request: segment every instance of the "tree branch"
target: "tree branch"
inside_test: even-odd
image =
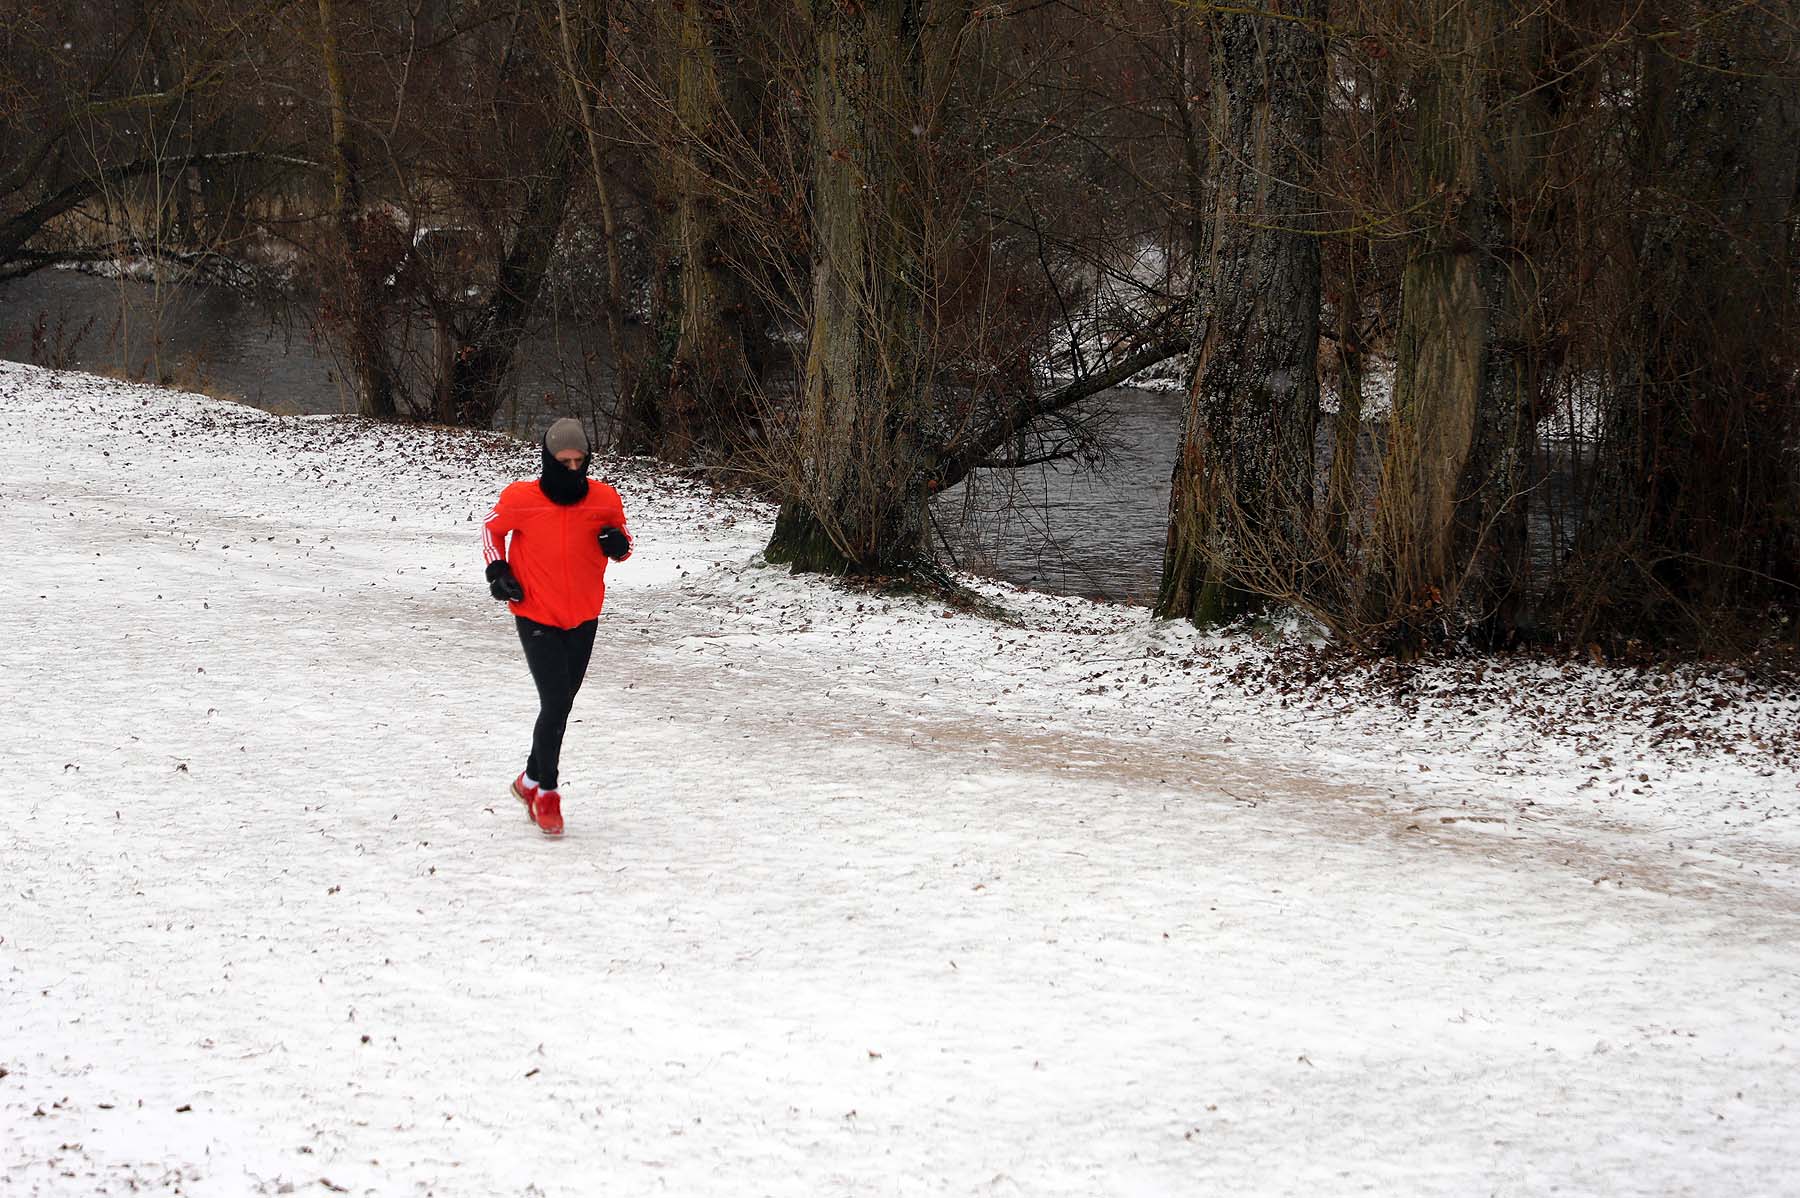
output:
[[[986,463],[992,452],[1033,422],[1118,385],[1138,373],[1189,349],[1189,340],[1185,335],[1164,338],[1120,360],[1105,370],[1079,378],[1051,393],[1026,396],[1004,410],[975,435],[946,449],[939,457],[935,479],[940,490],[950,488]]]
[[[26,251],[25,247],[50,221],[78,207],[107,187],[144,174],[185,171],[189,168],[248,162],[274,162],[316,170],[320,164],[302,158],[259,150],[241,150],[163,158],[147,158],[116,165],[72,181],[30,207],[0,222],[0,269],[11,270],[15,262],[29,262],[52,251]],[[58,260],[52,256],[30,268],[35,269]]]

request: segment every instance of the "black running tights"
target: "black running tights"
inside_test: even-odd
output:
[[[540,698],[540,712],[536,722],[526,773],[546,790],[557,788],[559,760],[567,720],[589,664],[596,633],[597,619],[588,621],[571,629],[563,629],[515,616],[524,653]]]

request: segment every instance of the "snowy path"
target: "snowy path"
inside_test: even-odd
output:
[[[1002,626],[754,568],[760,519],[643,472],[621,482],[643,550],[617,572],[567,754],[569,836],[544,842],[505,795],[534,707],[509,620],[484,594],[473,528],[508,464],[471,438],[293,420],[92,380],[0,366],[0,524],[14,567],[1,596],[0,1195],[123,1193],[612,1194],[1800,1194],[1800,933],[1793,775],[1749,762],[1713,790],[1672,781],[1657,802],[1598,801],[1534,757],[1502,783],[1466,750],[1385,771],[1334,747],[1311,755],[1271,706],[1194,703],[1146,663],[1141,701],[1076,696],[1109,654],[1176,634],[1108,629],[1135,616],[1046,600],[1062,621]]]

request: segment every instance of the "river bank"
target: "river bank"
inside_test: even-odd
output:
[[[355,409],[331,352],[315,335],[310,307],[300,301],[271,308],[230,290],[169,284],[158,287],[133,278],[108,279],[81,272],[52,270],[0,285],[0,359],[109,373],[234,399],[276,414],[342,414]],[[1049,592],[1142,603],[1154,594],[1164,540],[1170,475],[1181,427],[1180,400],[1167,392],[1117,388],[1095,397],[1091,409],[1103,413],[1106,452],[1097,469],[1059,462],[1019,471],[981,471],[940,498],[936,506],[943,535],[958,565]],[[530,340],[520,393],[567,395],[590,384],[592,339],[553,330]],[[540,417],[527,405],[504,414],[502,425],[512,432],[534,427]]]

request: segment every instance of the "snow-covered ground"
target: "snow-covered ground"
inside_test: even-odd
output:
[[[1293,651],[1151,623],[1145,612],[980,585],[1010,621],[787,575],[757,562],[770,514],[633,462],[608,463],[631,513],[639,553],[617,569],[565,757],[567,837],[544,841],[508,795],[536,706],[510,621],[482,584],[476,525],[504,481],[533,470],[535,455],[499,438],[294,417],[100,379],[0,364],[0,517],[9,568],[0,589],[0,1194],[837,1195],[1800,1194],[1800,701],[1718,676],[1519,663],[1434,667],[1391,681],[1312,676]]]

